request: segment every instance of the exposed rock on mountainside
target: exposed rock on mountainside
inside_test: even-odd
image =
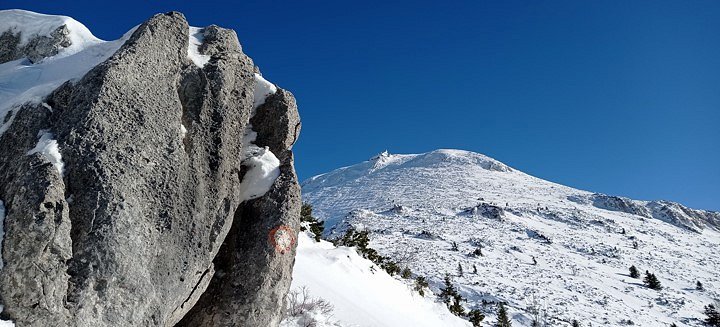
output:
[[[181,13],[158,14],[117,41],[106,42],[94,38],[82,25],[69,18],[14,11],[1,11],[0,36],[0,85],[8,85],[9,92],[0,95],[0,198],[5,208],[0,289],[1,318],[14,321],[18,326],[169,326],[271,326],[279,324],[283,298],[289,288],[299,222],[300,192],[293,166],[292,146],[298,136],[300,123],[292,94],[274,87],[259,76],[253,62],[242,51],[234,31],[212,26],[202,29],[191,28]],[[34,26],[22,25],[33,20]]]

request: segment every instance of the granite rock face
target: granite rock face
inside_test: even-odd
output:
[[[285,294],[289,288],[299,226],[300,190],[293,166],[292,145],[298,137],[300,123],[294,97],[281,88],[253,113],[256,68],[251,59],[244,54],[233,31],[213,26],[205,28],[200,53],[211,57],[208,63],[200,68],[188,59],[188,24],[181,14],[173,12],[155,16],[140,26],[117,52],[76,81],[63,84],[45,99],[43,104],[28,104],[14,108],[14,121],[0,137],[0,197],[6,208],[2,254],[5,265],[0,272],[0,302],[5,306],[0,318],[14,320],[17,326],[274,326],[280,322]],[[280,175],[266,194],[256,199],[242,199],[241,183],[249,168],[244,165],[243,135],[250,125],[257,133],[256,146],[267,146],[280,161]],[[15,36],[7,32],[0,37],[0,60],[11,60],[26,56],[33,62],[54,54],[50,49],[65,46],[61,37],[32,41],[19,50]],[[56,141],[65,167],[61,171],[40,153],[26,154],[35,147],[41,134],[50,132]]]

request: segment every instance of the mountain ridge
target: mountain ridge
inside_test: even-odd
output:
[[[549,322],[562,325],[576,319],[582,323],[621,325],[633,321],[635,325],[652,326],[675,323],[681,326],[701,326],[702,306],[720,298],[720,280],[715,272],[720,268],[720,261],[715,254],[720,249],[717,212],[691,209],[671,201],[643,201],[580,190],[533,177],[492,158],[468,151],[443,149],[420,154],[394,155],[384,153],[369,160],[310,178],[302,183],[304,201],[312,204],[315,214],[326,222],[326,238],[338,238],[350,229],[369,231],[371,246],[383,255],[412,270],[414,276],[425,276],[430,282],[432,291],[438,294],[443,285],[444,275],[449,274],[467,300],[465,308],[483,310],[491,323],[495,318],[493,303],[507,302],[514,324],[528,327],[542,310]],[[641,281],[627,276],[627,269],[632,265],[656,273],[666,288],[656,291],[644,287]],[[694,289],[695,281],[702,281],[706,289],[699,291]]]

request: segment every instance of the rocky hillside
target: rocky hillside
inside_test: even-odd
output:
[[[479,309],[486,315],[484,325],[496,321],[497,302],[507,303],[514,326],[530,326],[534,320],[549,326],[569,326],[574,319],[586,326],[608,325],[667,326],[701,326],[703,317],[703,307],[720,299],[720,251],[719,213],[692,209],[669,201],[640,201],[578,190],[530,176],[484,155],[460,150],[438,150],[423,154],[405,155],[381,154],[367,161],[311,178],[303,183],[303,198],[313,205],[315,215],[326,222],[326,238],[339,238],[349,229],[370,231],[371,248],[412,271],[414,277],[427,277],[435,294],[440,293],[447,273],[465,300],[462,304],[466,310]],[[656,275],[664,288],[655,290],[642,285],[646,270]],[[629,277],[629,268],[633,264],[641,272],[640,278]],[[698,280],[704,286],[697,289]]]
[[[299,222],[300,191],[293,166],[292,146],[298,137],[300,123],[293,95],[264,80],[249,57],[243,53],[234,31],[214,26],[191,28],[181,13],[157,14],[113,42],[96,39],[85,26],[66,16],[49,16],[18,10],[0,11],[0,278],[0,318],[24,326],[274,326],[279,323],[285,295],[289,288]]]

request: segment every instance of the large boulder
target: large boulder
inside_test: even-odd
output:
[[[233,31],[213,26],[200,30],[204,38],[198,50],[209,62],[200,67],[188,58],[189,26],[182,14],[174,12],[157,15],[138,27],[117,52],[76,81],[62,84],[40,103],[29,103],[13,107],[7,130],[0,135],[0,196],[6,210],[2,256],[5,265],[0,272],[0,303],[4,305],[0,318],[12,320],[19,326],[273,326],[279,324],[284,297],[289,287],[299,224],[300,191],[294,171],[291,147],[298,135],[300,123],[294,99],[288,91],[280,90],[268,97],[253,119],[257,67],[243,52]],[[245,198],[243,190],[250,168],[243,139],[250,127],[258,134],[253,146],[266,147],[278,158],[280,172],[267,193],[257,198]],[[17,42],[1,43],[0,54],[13,52],[13,59],[18,56]],[[47,152],[56,145],[60,162]],[[1,36],[14,40],[11,32]]]

